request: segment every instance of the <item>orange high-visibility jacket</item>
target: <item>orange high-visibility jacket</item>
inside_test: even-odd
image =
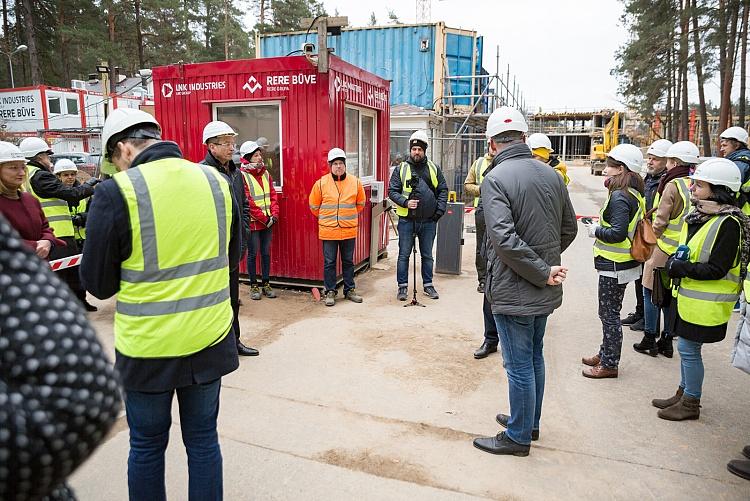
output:
[[[344,179],[336,182],[331,174],[325,175],[313,185],[309,198],[310,211],[318,218],[319,236],[320,240],[345,240],[357,237],[358,213],[364,209],[366,201],[365,194],[361,181],[357,177],[347,173]]]

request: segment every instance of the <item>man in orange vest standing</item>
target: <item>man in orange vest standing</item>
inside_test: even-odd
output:
[[[346,154],[342,149],[334,148],[327,154],[330,173],[323,176],[315,183],[309,196],[310,211],[318,218],[319,237],[323,243],[324,267],[325,306],[335,305],[336,289],[336,270],[337,254],[341,253],[342,270],[344,285],[344,297],[356,303],[362,303],[364,299],[356,293],[354,281],[354,255],[355,243],[358,227],[358,213],[364,209],[366,201],[365,194],[361,181],[355,176],[346,172]]]

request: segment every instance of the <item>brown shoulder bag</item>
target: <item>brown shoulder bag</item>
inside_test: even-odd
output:
[[[645,262],[650,258],[653,248],[656,244],[657,239],[652,228],[651,216],[655,210],[655,208],[648,211],[643,219],[638,222],[636,228],[630,251],[631,256],[638,262]]]

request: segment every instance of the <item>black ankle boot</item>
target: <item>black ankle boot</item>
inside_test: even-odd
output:
[[[649,355],[653,357],[657,357],[658,350],[656,342],[656,333],[644,332],[644,335],[640,343],[633,344],[633,349],[637,352]]]
[[[672,336],[668,334],[662,333],[660,339],[656,342],[658,353],[668,358],[672,358],[674,352],[672,342]]]

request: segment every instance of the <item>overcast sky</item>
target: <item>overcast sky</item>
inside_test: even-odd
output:
[[[450,27],[474,30],[484,37],[484,50],[483,65],[492,75],[496,67],[496,50],[499,45],[501,74],[505,73],[507,63],[520,86],[524,93],[529,111],[571,109],[582,110],[624,107],[617,92],[618,87],[617,78],[609,74],[615,65],[615,52],[629,37],[621,22],[623,3],[617,0],[532,0],[521,2],[510,0],[432,0],[432,22],[443,21]],[[388,10],[393,10],[403,23],[414,23],[416,19],[416,0],[371,0],[367,2],[353,2],[349,0],[323,0],[327,12],[332,16],[337,9],[340,15],[349,16],[350,26],[366,26],[373,10],[379,25],[388,23]],[[718,102],[718,84],[709,81],[706,86],[707,99]]]

